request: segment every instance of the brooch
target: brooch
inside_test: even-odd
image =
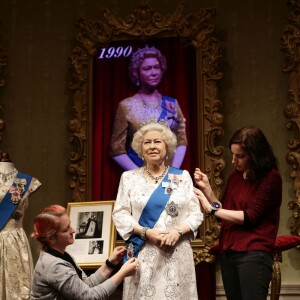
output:
[[[129,259],[133,257],[134,257],[134,245],[131,243],[130,243],[126,246],[127,252],[127,259]]]
[[[172,194],[173,190],[175,190],[177,187],[177,185],[175,185],[171,182],[162,182],[162,187],[165,188],[165,194]]]
[[[11,200],[13,204],[17,204],[19,201],[21,197],[21,194],[17,188],[13,187],[12,186],[9,190],[9,193],[11,193]]]
[[[11,200],[13,204],[18,204],[21,198],[21,194],[24,193],[25,190],[24,187],[25,186],[27,182],[26,179],[20,179],[16,178],[14,182],[16,183],[16,187],[10,187],[9,192],[11,195]]]
[[[181,181],[182,183],[182,175],[174,174],[169,173],[168,176],[168,180],[170,180],[170,182],[162,182],[162,187],[165,188],[165,194],[172,194],[175,189],[177,189],[178,186]]]
[[[165,209],[166,209],[167,214],[169,215],[173,218],[178,216],[178,208],[179,208],[177,204],[174,203],[174,201],[171,201],[171,202],[167,204]]]
[[[177,174],[173,174],[169,173],[168,175],[168,179],[174,184],[178,186],[181,181],[182,183],[182,175],[180,174],[181,175]]]

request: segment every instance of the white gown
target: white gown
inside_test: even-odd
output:
[[[19,202],[16,209],[2,230],[0,230],[0,300],[22,300],[29,299],[30,295],[31,284],[33,268],[33,261],[29,243],[25,232],[22,226],[25,211],[28,206],[28,199],[30,194],[38,188],[41,184],[36,178],[32,178],[30,185],[27,191]],[[7,186],[0,184],[0,203],[8,191],[14,179],[13,177]]]
[[[155,228],[163,230],[177,226],[184,223],[188,225],[193,233],[181,237],[172,252],[167,252],[148,242],[146,242],[139,252],[139,270],[135,276],[124,278],[123,299],[132,300],[136,299],[143,300],[157,299],[161,300],[165,299],[172,300],[198,300],[195,272],[192,249],[190,243],[190,238],[194,238],[203,219],[203,215],[200,209],[200,205],[193,192],[193,184],[190,176],[187,171],[183,171],[182,176],[182,180],[173,191],[168,202],[173,201],[177,208],[178,216],[172,217],[164,210],[156,223]],[[144,168],[142,168],[124,172],[121,178],[116,202],[113,214],[113,219],[117,229],[122,238],[126,240],[130,237],[130,233],[133,229],[133,226],[137,224],[143,209],[151,195],[158,185],[150,183],[143,174]]]

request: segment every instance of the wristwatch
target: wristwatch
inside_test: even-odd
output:
[[[212,202],[211,205],[211,212],[210,210],[209,214],[214,215],[216,211],[218,211],[221,207],[222,209],[222,205],[221,203],[216,201],[217,202]]]

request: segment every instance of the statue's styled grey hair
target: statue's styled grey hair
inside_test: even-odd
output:
[[[144,136],[144,135],[150,131],[158,131],[162,133],[162,137],[164,141],[166,144],[168,160],[169,161],[172,159],[176,151],[177,141],[175,134],[166,126],[159,123],[155,123],[151,122],[145,125],[141,126],[139,130],[135,133],[132,142],[132,147],[134,151],[138,154],[138,156],[142,158],[142,144]]]

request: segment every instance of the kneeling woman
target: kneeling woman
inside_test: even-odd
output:
[[[138,264],[138,260],[133,258],[123,265],[121,269],[114,275],[110,279],[109,277],[114,267],[118,265],[122,259],[125,253],[125,247],[116,247],[113,251],[106,264],[101,266],[96,272],[88,277],[79,267],[65,250],[67,246],[74,243],[74,230],[70,225],[70,220],[64,208],[58,205],[54,205],[45,208],[35,217],[34,224],[34,233],[32,234],[42,246],[42,250],[38,259],[33,276],[31,299],[57,300],[70,299],[107,299],[115,290],[125,277],[135,274]]]

